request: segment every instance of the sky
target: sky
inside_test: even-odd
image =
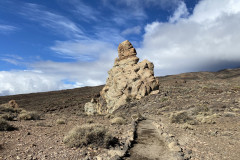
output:
[[[118,55],[117,50],[118,44],[127,39],[133,44],[137,51],[137,55],[141,60],[146,59],[154,63],[155,76],[160,76],[176,74],[187,72],[210,71],[216,71],[227,68],[235,68],[240,66],[240,30],[240,0],[116,0],[40,0],[2,0],[0,3],[0,96],[27,93],[66,89],[88,86],[94,86],[104,84],[108,75],[107,72],[113,66],[114,60]]]

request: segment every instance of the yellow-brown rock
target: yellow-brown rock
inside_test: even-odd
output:
[[[147,60],[143,60],[142,62],[138,63],[139,59],[136,55],[137,54],[135,49],[130,42],[127,40],[119,44],[118,50],[118,54],[119,58],[116,58],[114,64],[113,68],[108,72],[109,76],[106,82],[105,86],[100,93],[100,97],[96,98],[90,102],[85,104],[85,110],[88,114],[92,114],[97,113],[102,114],[111,113],[120,107],[120,106],[125,104],[132,100],[141,98],[149,94],[153,91],[159,89],[158,80],[154,76],[154,70],[153,72],[154,67],[153,63],[152,63]]]

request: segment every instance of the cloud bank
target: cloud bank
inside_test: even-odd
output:
[[[214,71],[226,68],[227,67],[240,67],[240,47],[238,43],[240,40],[240,33],[238,29],[240,26],[240,2],[237,0],[224,0],[220,1],[216,0],[202,0],[195,8],[192,15],[186,18],[185,18],[180,15],[187,15],[186,8],[181,4],[170,19],[169,23],[153,22],[152,24],[148,24],[145,28],[145,33],[142,47],[138,49],[140,57],[149,59],[154,62],[155,66],[156,75],[166,75],[194,71]]]
[[[192,14],[190,15],[184,2],[179,3],[172,1],[178,7],[170,17],[168,22],[161,22],[157,21],[145,25],[143,39],[136,51],[141,60],[147,59],[153,62],[155,66],[155,75],[158,76],[174,74],[185,72],[200,71],[213,71],[231,67],[240,67],[240,45],[239,47],[240,35],[239,29],[240,27],[240,0],[202,0],[195,7]],[[32,63],[31,68],[25,71],[4,71],[0,72],[0,95],[14,94],[54,90],[79,87],[90,85],[95,85],[104,84],[107,76],[107,71],[112,67],[114,58],[117,57],[117,47],[115,43],[124,40],[124,36],[130,34],[140,34],[141,28],[136,26],[120,32],[123,36],[119,36],[113,29],[109,29],[112,34],[107,35],[108,31],[101,31],[101,27],[97,29],[96,38],[81,40],[58,41],[49,48],[62,56],[78,60],[75,62],[63,62],[43,61]],[[63,28],[66,29],[65,23],[57,23],[51,19],[51,17],[55,17],[60,20],[68,21],[63,17],[51,14],[46,11],[43,14],[50,14],[50,18],[42,18],[38,18],[43,24],[48,23],[47,27],[59,26],[55,29]],[[66,28],[74,35],[82,35],[81,30],[73,22],[70,28]],[[122,0],[121,3],[133,4],[135,0],[129,1]],[[146,1],[149,5],[158,2],[153,0]],[[38,6],[31,6],[36,8],[36,12],[41,12]],[[168,2],[163,0],[160,4]],[[36,16],[32,14],[32,19]],[[122,23],[127,22],[123,20]]]

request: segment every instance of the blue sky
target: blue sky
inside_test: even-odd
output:
[[[127,39],[132,42],[138,53],[140,60],[147,59],[153,62],[155,66],[155,75],[158,76],[195,71],[214,71],[226,68],[230,68],[239,67],[240,62],[239,45],[240,35],[239,31],[240,25],[240,4],[239,0],[117,0],[71,0],[67,1],[61,0],[42,1],[36,0],[9,0],[7,1],[0,1],[0,95],[18,94],[25,93],[46,91],[104,84],[107,77],[107,71],[112,67],[114,59],[117,57],[117,47],[119,43]]]

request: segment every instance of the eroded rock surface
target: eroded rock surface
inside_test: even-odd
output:
[[[105,86],[100,93],[100,95],[94,98],[92,101],[85,104],[85,109],[86,113],[91,114],[97,113],[102,114],[111,113],[119,107],[134,99],[140,99],[145,96],[149,94],[153,91],[159,89],[158,80],[154,76],[154,70],[153,72],[154,67],[153,63],[149,62],[148,60],[144,60],[138,63],[139,59],[136,55],[137,55],[136,50],[128,40],[127,40],[119,44],[118,51],[118,55],[119,57],[115,59],[114,65],[112,69],[108,72],[109,76],[106,82]]]

